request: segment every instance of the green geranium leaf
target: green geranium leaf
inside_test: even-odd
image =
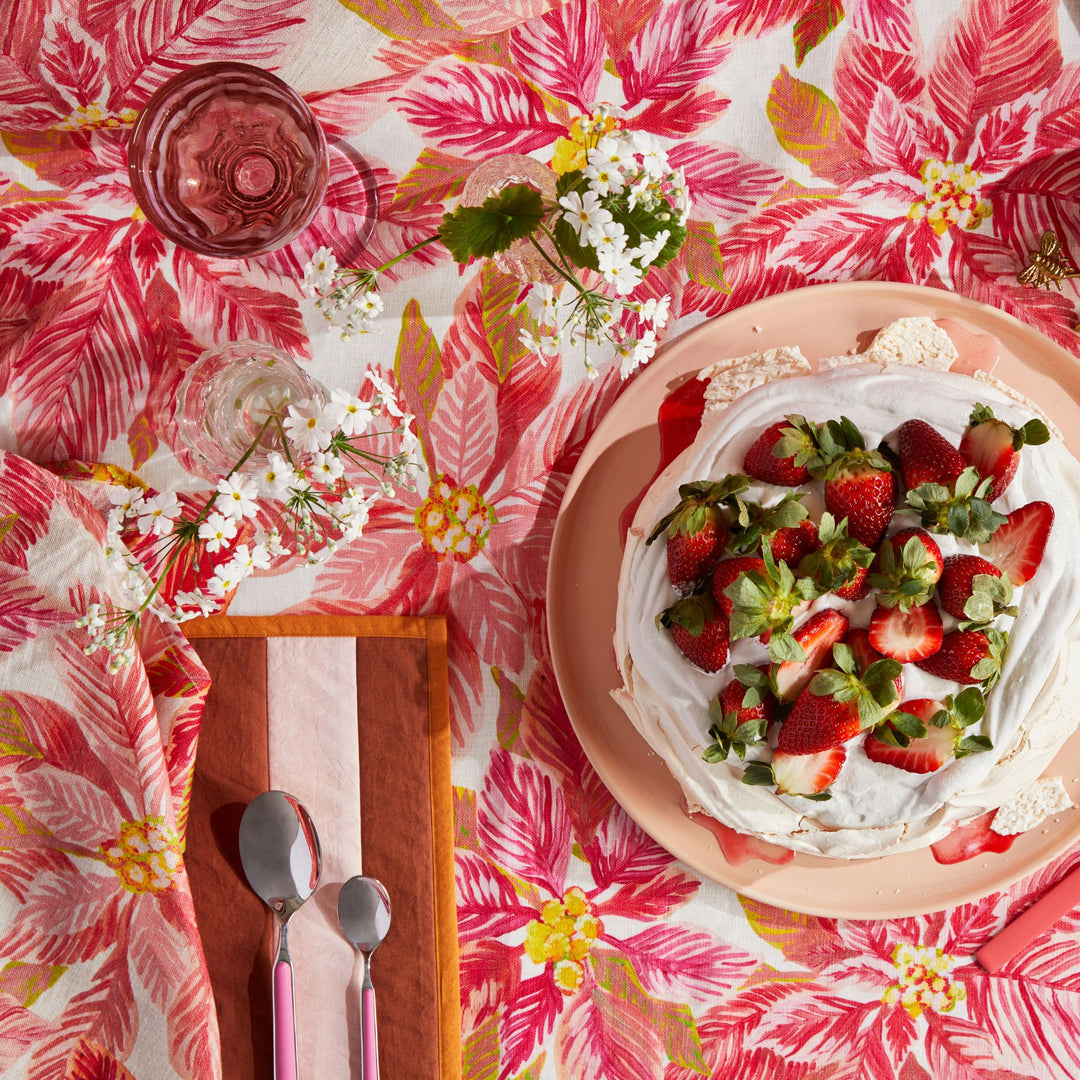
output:
[[[460,206],[452,213],[445,215],[439,229],[440,240],[458,263],[466,263],[469,259],[490,257],[506,249],[516,241],[532,234],[539,226],[544,216],[543,202],[540,193],[526,183],[508,186],[486,200],[479,206]]]

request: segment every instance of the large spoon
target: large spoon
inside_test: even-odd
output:
[[[363,956],[364,966],[361,1009],[362,1013],[362,1080],[379,1080],[375,997],[370,975],[371,955],[388,934],[391,918],[391,903],[385,888],[377,879],[356,875],[343,884],[338,899],[339,922],[344,935]]]
[[[278,928],[278,946],[273,972],[274,1074],[276,1080],[297,1080],[297,1068],[292,969],[287,940],[287,925],[290,918],[315,891],[321,872],[321,851],[314,823],[305,807],[293,795],[273,790],[259,795],[245,809],[239,829],[239,844],[242,867],[252,890],[276,913]]]

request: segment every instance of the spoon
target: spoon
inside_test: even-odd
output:
[[[338,899],[339,922],[344,935],[362,955],[364,960],[364,972],[362,986],[362,1080],[379,1080],[375,997],[370,975],[370,956],[386,937],[391,922],[391,903],[385,888],[377,879],[355,875],[343,884]]]
[[[321,873],[321,851],[314,823],[305,807],[293,795],[273,790],[259,795],[245,809],[239,829],[239,847],[242,866],[251,889],[276,913],[278,928],[278,946],[273,972],[274,1080],[297,1080],[297,1069],[292,968],[287,941],[287,925],[290,918],[314,892]]]

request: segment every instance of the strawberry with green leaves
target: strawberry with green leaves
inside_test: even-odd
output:
[[[940,648],[931,656],[916,663],[920,668],[941,678],[967,685],[980,685],[985,692],[990,690],[1000,677],[1008,642],[1008,634],[991,627],[980,629],[956,630],[944,635]]]
[[[992,508],[986,497],[992,483],[991,479],[982,479],[974,467],[967,467],[948,485],[935,482],[928,482],[907,491],[906,505],[919,513],[923,527],[935,534],[951,534],[961,539],[980,545],[988,541],[1007,518]]]
[[[751,785],[765,785],[774,786],[777,792],[782,795],[806,797],[817,801],[832,798],[828,789],[839,774],[846,759],[846,751],[842,745],[835,745],[819,752],[811,754],[794,754],[779,750],[774,751],[771,762],[750,761],[743,772],[742,782]]]
[[[657,616],[657,624],[670,630],[675,644],[694,665],[707,672],[718,672],[727,662],[729,647],[729,624],[727,618],[709,595],[697,594],[679,600]]]
[[[818,529],[819,547],[802,557],[798,564],[798,576],[812,578],[822,592],[831,592],[843,599],[858,600],[869,594],[868,570],[875,557],[873,550],[849,535],[847,518],[838,522],[830,512],[824,511]]]
[[[817,444],[816,430],[803,416],[789,415],[783,420],[770,425],[753,443],[744,457],[743,470],[750,476],[764,482],[781,486],[796,487],[807,483],[811,475],[808,465],[820,462],[820,452]]]
[[[735,677],[710,704],[709,714],[710,722],[709,734],[713,741],[703,753],[704,760],[711,763],[724,761],[732,751],[743,761],[748,747],[762,744],[767,729],[775,713],[775,702],[770,689],[766,670],[746,665],[736,665],[734,670]]]
[[[730,623],[731,641],[769,634],[769,657],[775,661],[802,658],[802,650],[790,633],[795,613],[818,595],[817,586],[808,578],[797,579],[787,564],[775,562],[767,546],[763,551],[764,573],[750,570],[740,574],[722,593],[732,604]]]
[[[851,627],[843,636],[842,643],[851,648],[855,658],[855,670],[860,676],[864,676],[872,664],[884,658],[884,654],[877,651],[870,643],[868,631],[863,627]],[[898,701],[903,694],[903,675],[902,671],[895,676],[896,697]]]
[[[733,516],[730,524],[731,533],[728,546],[735,555],[755,554],[764,543],[769,546],[775,561],[795,562],[817,544],[817,530],[802,503],[804,493],[788,493],[778,502],[770,506],[743,499],[737,493],[730,498]]]
[[[1013,586],[995,565],[979,555],[969,554],[954,554],[945,559],[943,571],[937,590],[938,601],[944,611],[960,620],[960,629],[967,629],[991,623],[999,614],[1017,615],[1017,609],[1012,604]]]
[[[993,481],[986,495],[987,501],[992,503],[1002,495],[1013,479],[1018,468],[1021,448],[1025,445],[1041,445],[1049,442],[1050,434],[1044,422],[1033,418],[1017,429],[1003,420],[997,418],[989,406],[977,402],[969,418],[969,422],[960,442],[959,451],[968,465],[975,467],[982,478],[989,478]]]
[[[858,658],[851,647],[841,642],[833,647],[833,667],[822,668],[815,674],[804,692],[839,705],[850,705],[854,707],[856,720],[860,730],[875,726],[897,707],[899,694],[895,680],[901,674],[902,666],[897,660],[886,657],[870,664],[865,670],[861,670]],[[785,746],[785,738],[793,739],[796,732],[789,732],[786,738],[782,729],[778,746],[788,750],[796,749],[789,741]],[[795,711],[794,707],[785,722],[786,727]]]
[[[876,547],[892,519],[896,500],[896,482],[890,461],[878,451],[866,449],[864,436],[849,418],[843,416],[840,421],[830,420],[819,429],[819,445],[827,465],[823,473],[825,508],[838,520],[848,518],[848,534],[871,548]]]
[[[920,419],[911,419],[901,425],[898,438],[901,475],[906,488],[910,490],[927,483],[950,485],[962,472],[967,464],[959,450],[927,422]]]
[[[793,632],[792,636],[802,654],[795,658],[773,663],[770,674],[771,682],[777,697],[783,702],[794,701],[820,668],[831,660],[834,646],[840,642],[849,628],[849,619],[837,609],[827,608],[815,613]]]
[[[731,512],[725,504],[729,498],[747,488],[749,482],[745,476],[731,475],[718,482],[697,481],[679,486],[680,501],[673,510],[660,519],[645,543],[650,544],[664,532],[667,540],[667,564],[669,580],[676,590],[683,593],[692,591],[703,578],[709,574],[724,552]]]
[[[903,702],[887,721],[868,734],[863,746],[867,756],[871,760],[917,774],[935,772],[952,759],[992,749],[992,741],[986,736],[967,734],[968,729],[979,723],[985,712],[985,699],[978,687],[970,686],[954,696],[947,696],[944,701],[929,699],[916,699]]]
[[[930,600],[942,572],[943,560],[939,546],[928,533],[921,529],[905,529],[883,541],[879,549],[875,566],[869,576],[870,585],[878,590],[877,602],[881,607],[898,608],[905,612]]]
[[[726,615],[731,616],[734,605],[727,593],[727,591],[740,575],[752,571],[763,575],[767,573],[765,561],[757,556],[738,556],[721,560],[715,568],[712,577],[712,595]]]

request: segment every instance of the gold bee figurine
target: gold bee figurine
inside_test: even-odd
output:
[[[1052,230],[1046,230],[1042,236],[1039,249],[1029,253],[1027,265],[1018,273],[1017,280],[1020,284],[1049,288],[1053,283],[1060,291],[1062,279],[1078,276],[1078,272],[1063,253],[1061,241]]]

